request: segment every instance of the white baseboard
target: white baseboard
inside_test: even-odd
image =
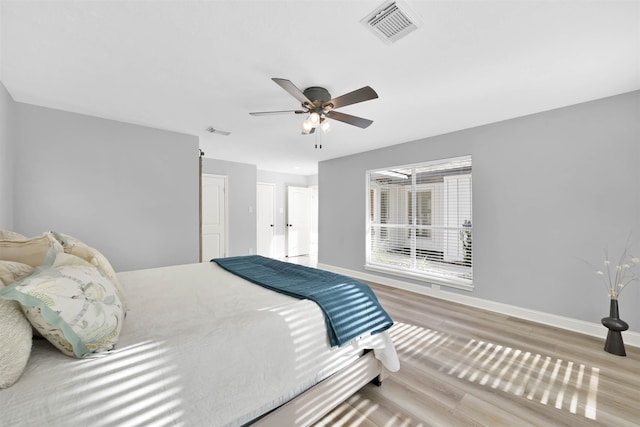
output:
[[[410,291],[429,296],[507,315],[592,336],[604,339],[606,338],[606,330],[601,324],[589,322],[507,304],[492,301],[424,286],[372,274],[319,263],[318,268],[359,279]],[[627,331],[623,335],[624,342],[629,345],[640,348],[640,333]]]

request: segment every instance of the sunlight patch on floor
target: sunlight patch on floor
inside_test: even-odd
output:
[[[463,380],[476,383],[502,391],[579,415],[584,407],[584,417],[595,420],[597,411],[597,400],[599,380],[599,368],[529,352],[475,339],[466,339],[437,331],[403,323],[396,323],[390,331],[391,336],[402,359],[402,355],[418,359],[427,357],[436,364],[442,365],[439,370]],[[454,358],[458,361],[452,366],[442,364],[444,360],[450,360],[451,354],[447,357],[442,355],[451,352],[460,355]]]

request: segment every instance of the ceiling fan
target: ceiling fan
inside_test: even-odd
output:
[[[317,126],[327,132],[330,125],[328,119],[332,119],[362,128],[366,128],[374,122],[371,120],[335,111],[338,108],[357,103],[373,99],[378,98],[377,94],[371,87],[366,86],[338,97],[332,99],[328,90],[322,87],[309,87],[302,91],[295,86],[292,82],[286,79],[278,78],[271,79],[300,102],[302,109],[295,110],[256,112],[249,113],[254,116],[292,113],[297,114],[309,114],[307,118],[303,123],[303,134],[307,134],[314,133]]]

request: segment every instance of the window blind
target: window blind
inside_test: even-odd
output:
[[[473,252],[472,247],[473,230],[472,225],[472,161],[470,155],[406,166],[392,167],[367,171],[367,228],[366,259],[367,267],[390,273],[413,277],[447,285],[468,288],[472,285]]]

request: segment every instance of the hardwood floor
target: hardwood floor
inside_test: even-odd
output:
[[[563,425],[640,426],[640,349],[626,345],[627,357],[611,355],[603,350],[604,339],[595,338],[376,284],[371,284],[379,299],[396,323],[391,330],[401,363],[400,371],[389,375],[380,388],[370,384],[322,419],[316,426],[548,426]]]

